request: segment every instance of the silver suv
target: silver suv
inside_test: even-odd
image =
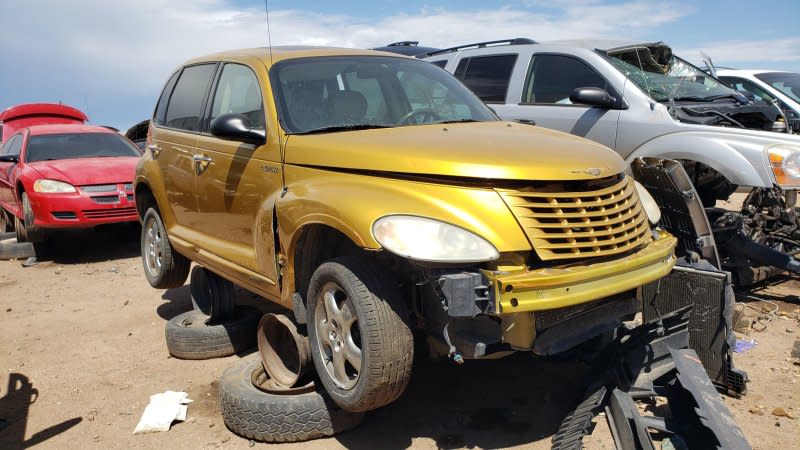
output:
[[[783,115],[772,103],[755,102],[677,56],[663,43],[644,43],[588,40],[539,42],[521,39],[472,44],[430,53],[424,59],[452,73],[488,104],[502,118],[564,131],[594,140],[614,149],[629,163],[640,157],[657,157],[682,161],[706,207],[713,207],[717,200],[726,199],[739,187],[754,188],[746,201],[740,217],[745,233],[766,245],[788,253],[796,253],[800,239],[800,224],[794,207],[800,182],[800,136],[787,133]],[[793,240],[789,248],[780,241],[787,233]],[[711,222],[730,220],[716,216],[709,211]]]

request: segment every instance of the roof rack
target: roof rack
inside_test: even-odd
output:
[[[398,41],[400,42],[396,42],[388,44],[387,47],[404,46],[417,46],[419,45],[419,41]]]
[[[484,48],[489,46],[510,45],[524,45],[537,44],[537,41],[527,38],[515,38],[511,39],[499,40],[467,44],[431,52],[425,55],[420,56],[430,56],[462,50],[472,48]]]

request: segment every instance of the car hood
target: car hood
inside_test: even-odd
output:
[[[75,186],[98,184],[131,183],[134,178],[135,168],[139,158],[135,157],[103,157],[101,158],[86,158],[42,161],[27,163],[28,167],[33,169],[40,174],[42,178],[52,179],[67,182]]]
[[[562,132],[510,122],[491,122],[423,125],[380,129],[335,132],[306,135],[293,135],[288,139],[285,161],[289,164],[328,168],[427,175],[450,176],[502,180],[578,180],[609,176],[622,172],[626,165],[615,152],[600,144]]]

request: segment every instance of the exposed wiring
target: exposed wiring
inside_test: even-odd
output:
[[[748,294],[746,298],[768,305],[770,309],[760,307],[747,303],[738,303],[737,307],[740,305],[746,308],[748,308],[760,314],[757,317],[750,326],[754,331],[761,332],[765,331],[767,328],[775,319],[779,310],[779,306],[774,302]]]

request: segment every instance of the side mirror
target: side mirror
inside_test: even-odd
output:
[[[231,113],[221,115],[212,121],[210,125],[211,134],[222,139],[242,142],[254,145],[262,145],[266,143],[266,131],[252,128],[250,120],[244,115]]]
[[[0,155],[0,162],[13,163],[18,163],[19,161],[19,156],[17,155]]]
[[[607,90],[595,87],[581,87],[573,90],[570,95],[569,99],[574,104],[583,104],[607,109],[613,107],[616,102],[615,98],[608,94]]]

